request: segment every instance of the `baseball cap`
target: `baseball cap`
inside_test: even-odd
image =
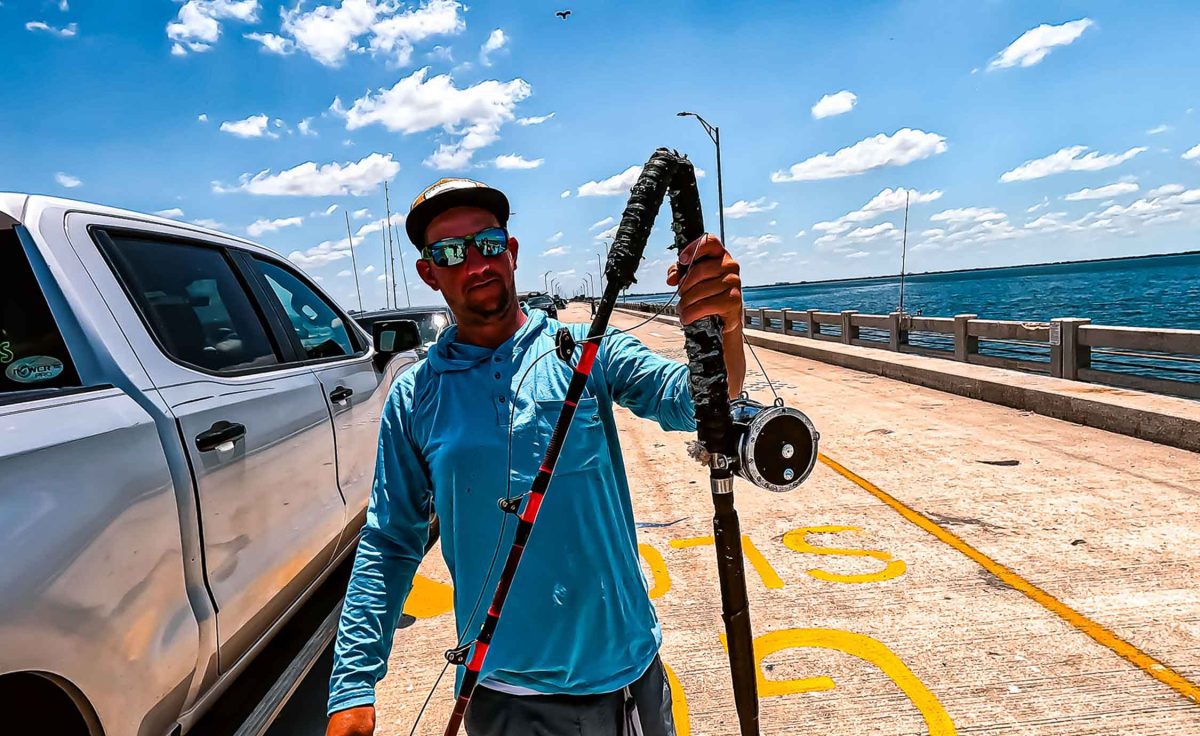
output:
[[[436,216],[453,207],[472,206],[484,209],[494,214],[501,226],[506,226],[510,213],[509,202],[503,193],[481,182],[464,178],[443,178],[424,189],[412,202],[405,223],[406,231],[411,241],[418,247],[423,247],[425,230]]]

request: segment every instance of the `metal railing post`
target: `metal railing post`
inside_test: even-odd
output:
[[[978,353],[978,338],[968,335],[968,325],[970,320],[977,319],[978,314],[962,314],[954,316],[954,354],[956,360],[967,362],[970,355]]]
[[[806,310],[806,318],[807,336],[810,338],[814,338],[820,334],[820,326],[815,317],[817,310],[813,309]]]

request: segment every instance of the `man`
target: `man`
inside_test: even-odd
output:
[[[573,369],[553,354],[558,323],[536,309],[527,314],[517,305],[515,281],[519,243],[506,232],[510,204],[501,192],[467,179],[444,179],[427,188],[411,205],[405,229],[422,254],[416,268],[423,281],[442,295],[457,318],[420,363],[396,380],[383,413],[375,483],[339,627],[329,703],[328,736],[365,736],[374,733],[374,686],[384,676],[395,627],[423,553],[431,507],[440,518],[442,552],[455,584],[454,603],[459,642],[470,642],[479,630],[504,560],[516,526],[496,501],[526,492],[541,462]],[[610,329],[600,348],[483,667],[464,723],[469,736],[625,736],[674,736],[669,690],[657,655],[662,633],[641,574],[631,500],[613,416],[614,402],[673,431],[696,431],[686,366],[657,356],[633,337]],[[731,397],[740,391],[745,372],[739,268],[716,237],[705,235],[687,248],[680,258],[691,265],[681,283],[676,265],[668,270],[667,286],[679,286],[680,317],[685,324],[710,314],[723,317]],[[585,338],[587,325],[568,325],[576,340]]]

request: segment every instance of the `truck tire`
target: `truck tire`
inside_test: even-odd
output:
[[[70,695],[48,678],[32,673],[17,673],[0,676],[0,710],[6,723],[15,727],[13,733],[50,734],[65,736],[102,736],[101,731],[91,729],[86,718]]]

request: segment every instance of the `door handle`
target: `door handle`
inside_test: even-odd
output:
[[[245,425],[221,420],[216,422],[207,430],[197,435],[195,441],[197,448],[202,452],[215,450],[224,451],[232,450],[236,441],[244,437],[246,433]]]
[[[328,395],[332,403],[339,404],[343,403],[346,401],[353,395],[354,391],[348,387],[342,386],[338,386]]]

